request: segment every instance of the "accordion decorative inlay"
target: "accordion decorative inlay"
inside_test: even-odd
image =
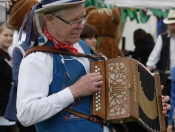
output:
[[[100,73],[103,77],[103,83],[101,91],[92,95],[91,106],[91,115],[97,116],[114,124],[119,124],[123,122],[129,125],[131,123],[137,123],[142,126],[146,130],[152,132],[165,132],[166,129],[164,116],[162,113],[162,105],[161,90],[159,74],[153,74],[148,71],[142,64],[135,60],[131,58],[122,57],[118,57],[118,58],[101,61],[92,61],[90,67],[91,72],[95,72]]]

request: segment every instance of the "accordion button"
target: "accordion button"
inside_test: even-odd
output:
[[[95,70],[96,73],[99,71]]]
[[[96,111],[98,111],[98,108],[96,108]]]
[[[97,103],[99,103],[97,99],[96,102]]]
[[[99,98],[102,96],[98,95]]]
[[[98,99],[99,102],[102,100]]]
[[[95,68],[98,68],[97,64],[96,66],[95,64]]]
[[[96,103],[96,108],[98,108],[98,105]]]
[[[98,68],[98,71],[100,71],[100,68]]]
[[[101,109],[101,107],[98,107],[98,109]]]

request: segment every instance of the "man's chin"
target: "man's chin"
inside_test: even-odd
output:
[[[175,32],[170,32],[171,37],[174,38],[175,38]]]
[[[72,41],[67,42],[67,44],[72,45],[78,42],[79,38],[77,39],[78,38],[74,39],[70,40]]]
[[[168,30],[168,32],[172,38],[175,38],[175,31],[172,31]]]
[[[79,38],[80,37],[77,37],[73,39],[74,44],[75,43],[78,42]]]

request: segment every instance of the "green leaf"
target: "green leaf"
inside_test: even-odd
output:
[[[162,11],[162,14],[163,18],[167,18],[169,11],[167,9],[166,11]]]
[[[121,8],[120,11],[120,17],[122,22],[125,23],[126,21],[126,16],[127,16],[124,8]]]
[[[134,11],[134,18],[136,19],[137,23],[139,23],[138,14],[137,16],[137,12],[134,8],[133,13]]]
[[[138,24],[139,22],[136,9],[130,8],[126,8],[126,15],[129,16],[129,17],[132,22],[135,18]]]
[[[85,5],[85,7],[91,6],[95,6],[95,0],[86,0]]]
[[[132,11],[128,8],[126,10],[127,17],[128,15],[131,21],[133,20],[135,16],[134,17],[134,12]]]
[[[150,10],[153,14],[154,15],[160,18],[162,17],[162,11],[158,9],[150,9]]]
[[[141,9],[139,10],[140,14],[140,22],[143,23],[147,23],[147,22],[149,18],[148,14],[147,16]]]

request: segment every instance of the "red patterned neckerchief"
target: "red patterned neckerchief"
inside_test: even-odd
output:
[[[55,48],[58,49],[60,48],[69,50],[70,51],[76,55],[78,54],[77,48],[76,50],[73,46],[66,44],[63,43],[58,41],[51,36],[48,31],[46,25],[45,25],[44,29],[44,33],[47,38],[55,44]]]

